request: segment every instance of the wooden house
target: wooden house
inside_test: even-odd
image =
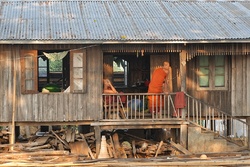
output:
[[[188,147],[189,133],[188,127],[191,122],[218,132],[218,124],[223,124],[223,135],[235,135],[237,127],[244,127],[240,135],[248,138],[248,128],[250,112],[250,56],[250,3],[246,1],[189,1],[127,0],[123,1],[111,0],[95,0],[91,1],[79,0],[62,0],[58,1],[48,0],[5,0],[0,3],[0,101],[0,119],[1,125],[83,125],[94,127],[98,141],[102,129],[133,128],[180,128],[180,142],[184,147]],[[169,95],[164,95],[167,105],[159,117],[151,117],[150,113],[146,113],[146,107],[147,88],[144,84],[146,80],[149,80],[154,69],[162,65],[165,60],[171,63],[171,75],[169,75]],[[127,100],[138,99],[143,103],[142,112],[126,110],[127,103],[123,104],[124,115],[112,118],[105,115],[103,99],[103,78],[109,78],[113,83],[118,91],[122,91]],[[172,119],[171,114],[175,109],[173,105],[176,92],[185,92],[186,102],[186,107],[182,109],[182,115]],[[49,93],[42,93],[43,88],[49,89]],[[243,125],[234,124],[232,120],[236,120]],[[222,121],[217,124],[216,119]]]

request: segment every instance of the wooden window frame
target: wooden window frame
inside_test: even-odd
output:
[[[200,75],[198,74],[200,73],[199,70],[199,58],[201,57],[198,57],[197,62],[197,90],[228,90],[228,57],[226,56],[224,56],[225,66],[224,64],[225,71],[224,75],[225,79],[225,85],[221,87],[216,87],[215,84],[215,59],[216,55],[212,55],[214,56],[208,56],[209,66],[209,72],[210,70],[209,77],[209,87],[200,87],[199,80]],[[217,56],[219,56],[218,54]]]
[[[21,54],[21,61],[20,59],[21,65],[21,93],[24,94],[31,94],[38,93],[38,71],[37,52],[38,54],[37,50],[21,50],[20,56]],[[26,61],[30,56],[32,63],[30,67],[28,68],[27,69],[26,63],[29,63]],[[32,82],[32,85],[33,89],[27,88],[26,83],[28,81]],[[26,74],[27,70],[28,71],[32,71],[32,76],[30,79]]]
[[[38,51],[36,50],[21,50],[20,53],[21,61],[20,59],[21,67],[21,93],[24,94],[32,94],[39,93],[38,88],[38,61],[37,57],[38,55]],[[70,51],[70,93],[86,93],[87,89],[87,62],[87,53],[86,49],[80,49],[78,50]],[[81,67],[75,67],[74,66],[74,56],[76,56],[76,55],[80,56],[81,60],[82,60],[81,65]],[[80,78],[76,78],[73,76],[78,76],[74,74],[74,68],[78,68],[78,71],[82,71],[82,74]],[[74,85],[76,82],[76,80],[80,80],[81,85],[80,89],[75,87]],[[30,86],[34,89],[30,89],[26,87],[26,83],[28,80],[31,81],[32,85]],[[27,57],[30,57],[31,59],[32,64],[28,66],[25,64],[29,61],[26,61]],[[26,75],[27,70],[32,72],[32,78],[28,78]],[[32,65],[31,67],[29,66]],[[61,92],[56,92],[59,93]]]
[[[73,93],[86,93],[87,83],[87,53],[86,49],[78,49],[80,50],[75,50],[70,52],[70,92]],[[75,66],[74,59],[75,56],[77,56],[76,58],[82,59],[80,63],[78,63],[82,66]],[[82,76],[80,77],[76,77],[75,71],[77,70],[82,70]],[[81,89],[77,89],[75,86],[77,82],[77,80],[82,82],[80,86],[81,86]]]

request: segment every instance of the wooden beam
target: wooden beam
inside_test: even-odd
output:
[[[180,54],[180,68],[181,84],[181,90],[182,92],[186,92],[186,64],[187,52],[186,50],[182,50],[182,52]],[[182,110],[181,108],[181,113],[182,113],[181,117],[184,118],[185,118],[186,114],[186,110],[184,107]]]
[[[14,144],[15,142],[15,121],[16,117],[15,119],[16,113],[16,70],[15,66],[16,68],[15,63],[16,63],[15,59],[11,62],[13,62],[13,73],[14,71],[13,78],[13,88],[12,101],[13,99],[12,104],[12,118],[11,129],[10,144]],[[15,149],[12,147],[10,147],[10,151],[12,151]]]
[[[190,123],[182,119],[176,119],[170,118],[172,119],[158,120],[154,120],[156,121],[150,120],[143,120],[137,121],[131,120],[125,121],[127,120],[117,121],[106,121],[100,122],[102,121],[96,122],[91,123],[91,126],[104,126],[108,125],[108,126],[125,125],[131,125],[135,126],[148,125],[175,125],[188,124]]]
[[[187,148],[188,144],[188,126],[186,125],[181,125],[180,132],[180,141],[181,145],[185,148]]]
[[[84,143],[84,146],[88,147],[87,148],[87,150],[92,159],[96,159],[95,158],[86,140],[84,135],[82,134],[79,135],[81,136]]]
[[[70,149],[70,147],[68,143],[62,139],[61,138],[61,137],[56,134],[53,130],[50,131],[54,134],[52,135],[55,135],[56,138],[69,149]]]
[[[96,146],[96,158],[97,158],[100,152],[101,144],[101,130],[99,126],[95,126],[94,128],[95,132]]]
[[[163,141],[161,141],[158,146],[157,150],[155,154],[155,157],[157,157],[160,149],[163,143]]]
[[[175,148],[180,151],[186,155],[192,155],[192,153],[190,152],[185,148],[179,144],[177,144],[172,141],[168,142]]]
[[[247,132],[248,136],[248,142],[247,140],[248,149],[250,149],[250,128],[248,128],[248,134]],[[250,117],[247,117],[246,120],[246,124],[249,125],[250,125]]]

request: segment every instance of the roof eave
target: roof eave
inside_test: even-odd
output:
[[[250,43],[250,38],[248,39],[233,39],[213,40],[0,40],[0,44],[13,44],[11,45],[18,44],[185,44],[204,43]]]

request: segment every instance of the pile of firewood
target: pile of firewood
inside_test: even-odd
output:
[[[96,149],[95,136],[94,132],[86,133],[87,134],[76,133],[75,129],[68,128],[62,130],[46,132],[38,132],[33,136],[29,138],[26,142],[18,142],[14,144],[6,144],[8,137],[8,133],[3,131],[0,133],[1,141],[1,153],[10,151],[8,150],[13,150],[16,152],[30,152],[55,151],[63,151],[69,155],[74,156],[74,160],[89,160],[98,158],[96,154]],[[109,132],[107,133],[103,132],[102,134],[106,137],[106,148],[110,158],[141,158],[156,157],[162,155],[171,155],[186,154],[185,150],[183,151],[180,145],[174,144],[172,141],[168,142],[162,142],[164,141],[157,142],[152,140],[148,140],[131,135],[131,134],[115,132],[113,133]]]
[[[177,154],[181,153],[177,151],[168,143],[164,143],[163,141],[159,142],[143,139],[126,133],[124,134],[115,133],[113,134],[108,135],[107,143],[108,147],[108,152],[111,158],[143,158],[156,157],[159,155],[165,155]]]
[[[1,130],[0,133],[0,144],[8,144],[9,142],[9,132],[6,130]],[[8,151],[8,148],[4,147],[0,147],[0,152],[4,152]]]

